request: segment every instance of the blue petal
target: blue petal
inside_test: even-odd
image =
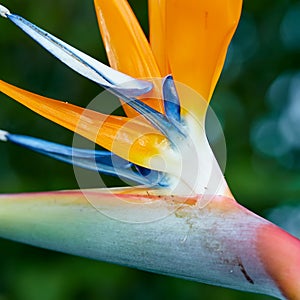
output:
[[[13,143],[32,150],[39,153],[49,156],[58,160],[78,166],[87,169],[110,175],[117,176],[121,178],[130,180],[140,184],[151,186],[157,186],[166,185],[165,180],[162,185],[160,181],[163,177],[160,172],[153,171],[151,176],[145,176],[140,172],[132,171],[133,164],[108,151],[102,151],[83,149],[70,147],[36,138],[23,135],[12,134],[2,131],[0,133],[0,140],[12,142]]]
[[[45,31],[23,18],[14,14],[6,14],[6,17],[14,23],[32,38],[53,55],[72,69],[87,78],[107,88],[113,88],[128,96],[138,96],[148,92],[153,88],[152,83],[142,80],[138,80],[115,70],[107,66],[69,45]]]
[[[163,91],[164,107],[167,118],[171,121],[176,124],[180,122],[181,121],[180,114],[180,104],[179,99],[173,79],[174,78],[170,75],[165,77],[163,83],[163,88],[162,86]]]
[[[119,97],[130,106],[142,115],[146,119],[165,136],[168,138],[171,143],[175,145],[182,142],[186,136],[183,128],[174,124],[168,120],[166,116],[152,108],[138,99],[131,97],[127,97],[123,94],[116,91],[111,90],[112,93]]]
[[[168,178],[166,177],[164,173],[156,171],[146,168],[136,165],[134,165],[134,166],[138,172],[140,174],[152,183],[154,186],[157,185],[164,187],[168,186],[169,184]]]

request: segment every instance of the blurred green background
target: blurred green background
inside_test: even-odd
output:
[[[298,236],[300,229],[300,77],[300,1],[276,0],[246,0],[240,25],[232,43],[224,70],[212,101],[212,106],[223,126],[227,144],[227,158],[226,177],[234,194],[240,203],[259,214],[270,218]],[[245,299],[267,300],[271,297],[244,293],[167,277],[44,250],[0,239],[0,300],[137,299],[220,299],[224,300]],[[0,57],[1,79],[37,93],[84,106],[100,92],[99,87],[76,74],[54,59],[9,22],[1,18],[0,23]],[[6,0],[1,3],[8,6],[12,11],[21,15],[103,62],[107,61],[99,34],[92,1],[67,0],[55,1],[46,0],[42,1]],[[77,187],[72,167],[17,147],[2,143],[0,147],[0,192],[12,192],[72,189]],[[0,128],[16,133],[27,134],[66,144],[72,144],[72,133],[38,116],[1,94]],[[145,0],[132,0],[131,4],[147,33],[147,5]]]

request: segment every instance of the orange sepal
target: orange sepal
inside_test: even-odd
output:
[[[209,102],[223,67],[228,46],[237,27],[240,16],[242,4],[242,0],[225,0],[221,1],[217,0],[189,0],[185,1],[179,0],[168,0],[166,3],[166,37],[169,61],[171,70],[175,80],[183,83],[194,89]]]
[[[44,97],[38,95],[21,89],[0,80],[0,91],[4,93],[35,112],[48,119],[64,127],[81,135],[125,159],[148,168],[150,164],[151,157],[159,154],[161,149],[161,145],[166,143],[166,139],[155,129],[151,126],[141,117],[133,119],[124,117],[107,115],[86,109],[64,102]]]
[[[160,78],[161,76],[150,46],[138,22],[127,1],[123,0],[95,0],[94,3],[100,29],[110,64],[114,68],[135,78]],[[149,94],[149,98],[140,99],[159,112],[163,112],[163,106],[160,97],[160,86],[156,84],[154,90]],[[133,117],[139,114],[124,103],[124,108],[128,116]]]
[[[170,69],[167,56],[166,35],[166,26],[165,21],[166,23],[165,16],[166,12],[165,10],[166,4],[166,0],[148,0],[149,12],[150,41],[150,44],[157,63],[159,67],[161,74],[163,77],[170,74]]]

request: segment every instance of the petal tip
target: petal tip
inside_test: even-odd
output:
[[[0,4],[0,16],[1,16],[5,18],[7,18],[8,15],[10,15],[10,12],[7,8]]]
[[[6,142],[7,140],[7,135],[10,134],[6,131],[2,130],[0,130],[0,141],[2,141]]]

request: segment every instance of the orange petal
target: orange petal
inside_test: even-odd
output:
[[[123,0],[94,0],[95,7],[102,36],[110,64],[114,68],[131,76],[137,78],[161,78],[159,70],[149,44],[138,22],[127,1]],[[153,108],[161,112],[163,111],[163,106],[161,100],[153,99],[153,92],[150,97],[151,99],[143,99],[143,101]],[[128,116],[136,116],[139,114],[127,105],[123,105]],[[154,91],[155,94],[159,95],[159,85]]]
[[[170,67],[175,80],[186,84],[197,91],[209,102],[223,67],[228,46],[237,26],[240,16],[242,4],[242,0],[225,0],[221,1],[217,0],[188,0],[184,1],[180,0],[168,0],[166,3],[166,23],[167,45]],[[180,100],[185,102],[185,99]]]
[[[124,158],[132,162],[146,167],[150,167],[150,161],[152,157],[160,154],[162,149],[162,145],[166,145],[166,139],[155,129],[146,123],[142,117],[133,119],[117,116],[110,116],[86,109],[67,103],[40,96],[18,88],[11,85],[0,80],[0,91],[4,93],[35,112],[50,120],[63,126],[68,129],[77,133]]]
[[[157,63],[159,67],[161,74],[163,77],[170,74],[170,69],[167,56],[166,36],[166,32],[165,16],[166,12],[165,10],[166,4],[166,0],[148,0],[149,12],[150,39],[150,44]]]

